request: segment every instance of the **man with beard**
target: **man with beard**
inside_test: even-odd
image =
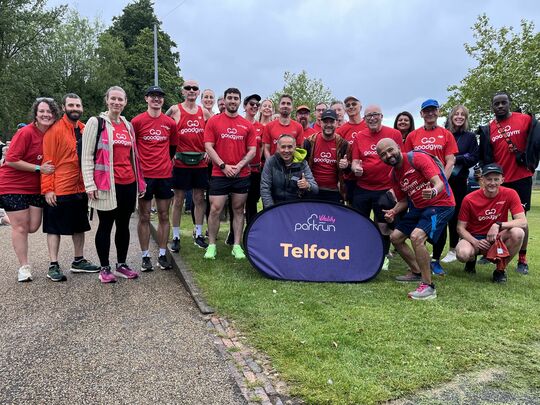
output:
[[[303,105],[296,108],[296,118],[298,122],[302,125],[303,129],[304,138],[307,138],[313,134],[317,132],[315,129],[309,126],[310,112],[309,106]]]
[[[90,225],[88,219],[88,202],[80,167],[80,154],[82,143],[82,133],[84,126],[79,120],[83,112],[83,106],[80,97],[73,93],[68,93],[63,98],[62,107],[65,115],[51,127],[45,134],[43,142],[43,161],[49,161],[56,167],[53,174],[41,174],[41,190],[47,203],[44,208],[43,221],[43,230],[47,235],[47,242],[50,260],[47,277],[53,281],[63,281],[67,279],[62,272],[58,260],[58,255],[61,235],[71,235],[74,247],[74,259],[71,265],[71,273],[94,273],[99,272],[100,266],[95,265],[86,260],[83,254],[86,231],[90,230]]]
[[[535,118],[529,115],[510,111],[511,101],[510,96],[503,92],[498,92],[492,98],[492,110],[496,118],[488,125],[480,128],[480,164],[498,163],[505,173],[503,186],[513,189],[517,192],[526,213],[530,209],[532,186],[532,177],[539,162],[540,146],[540,126]],[[528,274],[529,270],[527,262],[526,253],[528,242],[528,227],[526,227],[524,240],[520,251],[516,271],[524,275]]]
[[[159,252],[157,265],[163,270],[171,269],[172,265],[167,258],[166,252],[170,229],[169,212],[171,201],[173,196],[171,179],[172,171],[172,158],[176,152],[177,135],[176,124],[173,119],[162,113],[165,94],[159,86],[150,86],[145,93],[145,100],[148,106],[146,111],[136,116],[131,122],[134,130],[141,168],[147,185],[146,192],[138,201],[138,210],[139,218],[137,230],[142,254],[141,270],[145,272],[154,270],[149,252],[151,201],[155,198],[158,216],[157,237]]]
[[[217,254],[216,239],[220,223],[220,215],[225,205],[228,195],[231,194],[231,201],[234,214],[233,224],[234,232],[234,242],[231,254],[237,259],[245,259],[245,254],[240,244],[244,222],[244,209],[250,182],[250,175],[249,162],[254,158],[256,147],[256,135],[253,125],[237,113],[241,100],[241,92],[235,88],[230,88],[224,91],[224,96],[226,109],[224,113],[213,116],[208,120],[204,134],[204,139],[206,151],[213,163],[212,175],[209,186],[210,202],[211,206],[208,220],[209,242],[204,259],[215,259]]]
[[[173,118],[176,123],[178,136],[176,153],[174,161],[173,176],[173,183],[174,195],[172,217],[173,239],[169,250],[176,253],[180,252],[180,225],[183,205],[186,191],[191,190],[195,214],[195,225],[194,244],[200,248],[204,249],[208,246],[202,234],[205,206],[204,192],[208,185],[208,164],[205,153],[204,140],[205,117],[209,114],[195,103],[200,93],[199,84],[193,80],[184,81],[182,92],[185,102],[171,106],[166,114]]]
[[[397,142],[393,139],[385,138],[378,142],[376,148],[377,153],[382,161],[393,168],[390,176],[397,203],[393,208],[384,211],[387,222],[393,222],[397,215],[409,207],[408,212],[403,216],[390,236],[391,241],[409,267],[410,271],[406,275],[397,277],[396,281],[407,282],[421,281],[418,288],[407,295],[410,299],[424,300],[437,298],[436,290],[431,278],[430,255],[425,245],[426,241],[436,242],[454,212],[455,202],[442,169],[437,165],[432,157],[422,152],[409,152],[403,155],[398,144],[402,141]],[[414,253],[406,243],[406,238],[410,238]]]
[[[335,133],[337,122],[337,116],[334,110],[328,109],[321,114],[322,126],[322,132],[316,133],[307,138],[304,143],[304,149],[306,149],[308,162],[316,182],[319,187],[318,199],[340,203],[342,198],[340,192],[344,192],[343,176],[343,172],[349,168],[349,144],[340,136]]]
[[[287,134],[294,137],[297,145],[301,145],[304,140],[303,128],[298,122],[290,119],[293,107],[293,97],[287,94],[283,94],[280,98],[279,107],[279,118],[271,122],[266,125],[263,134],[263,143],[265,159],[269,159],[275,152],[278,138],[283,134]]]

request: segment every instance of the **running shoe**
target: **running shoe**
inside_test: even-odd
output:
[[[517,272],[523,275],[528,275],[529,273],[528,263],[519,262],[518,263],[516,269]]]
[[[111,270],[110,266],[102,266],[100,272],[99,276],[99,280],[103,283],[113,283],[117,281],[117,279],[115,275],[111,272]]]
[[[128,279],[133,279],[138,277],[138,273],[129,268],[126,263],[121,263],[116,265],[115,275],[118,277],[122,277]]]
[[[246,258],[245,254],[241,246],[239,245],[233,245],[233,248],[231,252],[235,259],[242,260]]]
[[[465,263],[464,271],[467,273],[474,274],[476,273],[476,270],[475,266],[476,264],[476,260],[472,260]]]
[[[72,262],[70,271],[73,273],[96,273],[100,271],[101,267],[92,263],[85,259],[81,259],[81,260],[76,262]]]
[[[217,254],[217,249],[215,244],[209,244],[206,250],[204,257],[204,259],[215,259]]]
[[[162,255],[158,257],[158,263],[159,267],[163,270],[168,270],[172,268],[172,266],[170,262],[168,260],[166,255]]]
[[[409,293],[408,292],[408,297],[415,300],[426,300],[435,299],[437,296],[435,288],[431,286],[428,284],[421,282],[417,289],[416,290]]]
[[[439,276],[445,275],[445,272],[440,264],[441,263],[437,260],[432,260],[430,264],[432,273],[435,275],[441,275]]]
[[[47,277],[48,278],[52,281],[57,282],[65,281],[67,280],[65,276],[62,272],[58,264],[53,264],[55,265],[50,265],[48,270]]]
[[[420,273],[415,273],[410,271],[405,274],[406,275],[398,276],[394,279],[399,282],[418,282],[422,280],[421,275]]]
[[[383,264],[381,269],[384,271],[388,271],[389,269],[389,267],[390,261],[388,257],[385,257],[384,260]]]
[[[229,230],[225,243],[228,245],[233,246],[234,244],[234,233],[230,231]]]
[[[171,243],[170,248],[171,252],[178,253],[179,253],[180,249],[180,242],[179,238],[174,238]]]
[[[194,245],[195,245],[202,249],[206,249],[208,247],[208,243],[207,243],[202,235],[200,235],[194,238]]]
[[[141,271],[144,272],[149,272],[154,270],[153,267],[150,257],[144,257],[142,258]]]
[[[450,249],[447,253],[445,257],[440,261],[443,263],[451,263],[457,260],[455,249]]]
[[[22,266],[18,269],[18,281],[21,282],[27,282],[32,281],[32,278],[31,269],[30,265],[27,264]]]
[[[492,281],[496,283],[502,283],[507,282],[507,276],[506,271],[502,270],[504,271],[495,270],[493,273],[493,276]]]

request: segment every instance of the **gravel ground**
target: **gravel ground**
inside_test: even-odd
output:
[[[11,246],[10,227],[1,226],[0,231],[0,260],[4,267],[0,275],[0,403],[170,403],[193,404],[242,404],[246,402],[232,377],[227,364],[218,352],[199,312],[173,272],[159,270],[143,274],[136,280],[121,279],[115,285],[101,285],[96,274],[72,274],[66,271],[68,282],[54,283],[45,278],[48,261],[45,235],[40,232],[30,236],[33,282],[20,284],[16,280],[18,264]],[[135,218],[132,222],[132,236],[128,263],[138,270],[140,261]],[[69,268],[73,252],[70,237],[63,237],[60,252],[60,264],[63,269]],[[94,245],[94,235],[92,231],[87,234],[86,257],[97,263]],[[153,261],[157,259],[157,247],[151,242]],[[111,264],[116,260],[114,245],[111,251]],[[97,228],[97,219],[93,219],[92,228]]]

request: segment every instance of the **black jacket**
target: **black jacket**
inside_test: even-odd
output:
[[[462,178],[466,179],[469,174],[469,168],[473,167],[479,161],[479,150],[477,137],[474,133],[467,131],[461,131],[453,134],[458,147],[458,153],[455,155],[456,159],[453,173],[451,177]]]

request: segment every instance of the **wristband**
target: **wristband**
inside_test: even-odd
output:
[[[438,190],[436,188],[432,188],[431,194],[432,194],[431,198],[433,198],[437,196],[438,194]]]
[[[35,167],[34,171],[37,173],[39,173],[41,169],[42,168],[38,165],[35,165]]]
[[[499,230],[502,230],[502,222],[498,221],[497,220],[496,225],[500,226],[499,227]]]

